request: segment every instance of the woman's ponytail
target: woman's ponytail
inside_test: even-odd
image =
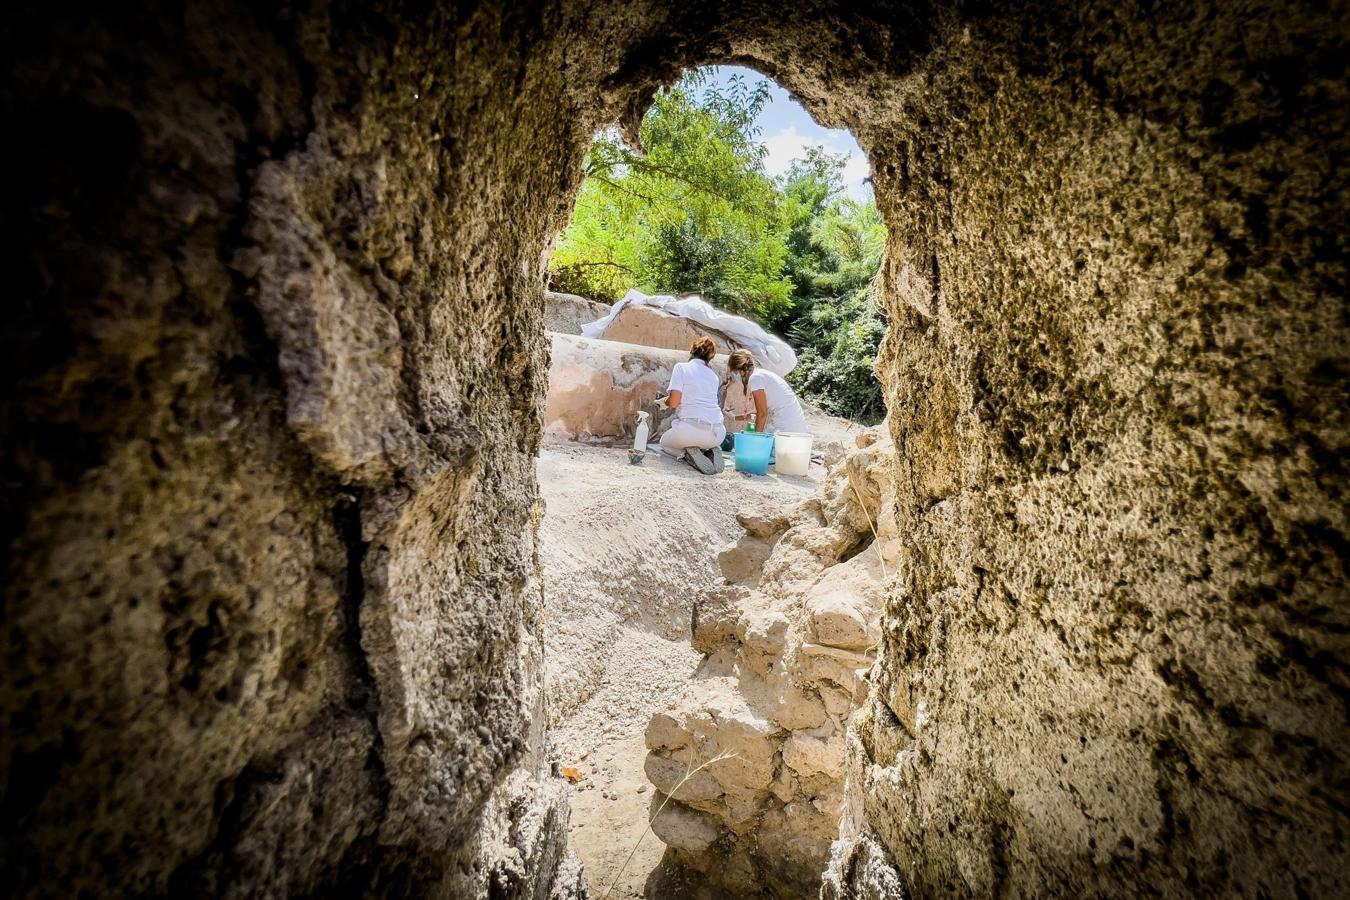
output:
[[[734,351],[729,355],[728,368],[735,373],[739,373],[747,396],[749,392],[748,380],[755,367],[755,359],[749,350],[742,348]]]

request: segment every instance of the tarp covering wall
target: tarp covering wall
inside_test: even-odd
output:
[[[623,308],[630,305],[654,306],[668,313],[688,318],[708,328],[721,332],[753,353],[758,366],[785,377],[796,365],[796,354],[789,345],[750,320],[724,312],[697,295],[681,298],[665,295],[648,296],[637,290],[629,290],[625,296],[613,305],[608,315],[582,327],[582,335],[599,339]]]

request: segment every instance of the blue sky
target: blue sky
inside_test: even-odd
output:
[[[733,75],[740,75],[750,84],[767,79],[771,86],[771,98],[759,116],[760,139],[768,149],[764,165],[771,176],[785,172],[793,159],[803,156],[806,147],[822,144],[831,153],[848,155],[844,173],[848,195],[863,201],[872,198],[871,188],[862,182],[870,173],[868,161],[852,135],[846,130],[824,128],[817,124],[800,104],[790,98],[787,92],[766,76],[747,68],[735,66],[711,67],[713,83],[725,85]]]

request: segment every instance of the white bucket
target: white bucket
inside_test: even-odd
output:
[[[782,475],[807,476],[811,456],[812,436],[808,433],[783,432],[774,432],[775,473]]]

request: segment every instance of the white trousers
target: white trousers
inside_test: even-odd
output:
[[[677,418],[660,439],[660,445],[663,450],[677,456],[689,447],[707,450],[720,445],[726,434],[725,427],[720,423],[715,425],[692,419]]]

